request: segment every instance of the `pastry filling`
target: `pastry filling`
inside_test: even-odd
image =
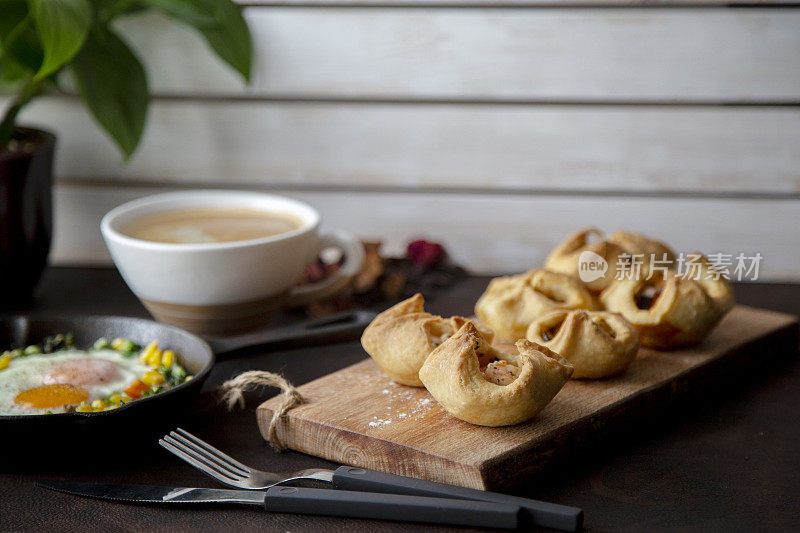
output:
[[[497,360],[490,363],[482,370],[487,380],[497,385],[506,386],[513,382],[520,375],[520,368],[503,360]]]
[[[490,354],[478,353],[476,353],[478,358],[480,370],[484,375],[487,380],[497,385],[504,386],[508,385],[514,381],[519,375],[520,371],[519,367],[506,361],[500,359]]]
[[[648,310],[652,308],[662,291],[661,286],[651,285],[646,285],[637,291],[634,297],[637,308],[641,310]]]

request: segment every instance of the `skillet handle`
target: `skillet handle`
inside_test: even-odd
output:
[[[341,313],[318,319],[307,320],[293,325],[230,337],[206,338],[218,357],[222,355],[228,355],[234,352],[248,351],[257,349],[262,351],[271,350],[297,348],[323,344],[329,344],[354,340],[359,338],[362,332],[375,316],[375,312],[364,310],[356,310]]]

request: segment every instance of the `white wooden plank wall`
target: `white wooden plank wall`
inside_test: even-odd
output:
[[[378,97],[394,99],[517,100],[712,101],[797,99],[800,82],[800,11],[759,9],[398,9],[249,8],[247,14],[259,52],[253,85],[243,91],[241,83],[218,61],[208,53],[196,33],[155,15],[130,19],[120,26],[154,73],[152,84],[158,92],[183,95],[349,98]]]
[[[56,240],[52,258],[61,264],[108,261],[96,224],[104,212],[122,201],[176,187],[230,187],[277,191],[309,202],[321,209],[327,226],[347,229],[366,238],[384,238],[390,251],[399,251],[411,237],[426,236],[444,241],[458,261],[476,272],[518,271],[537,264],[564,234],[582,225],[637,229],[662,237],[684,251],[763,253],[762,277],[799,281],[796,247],[800,239],[800,6],[762,2],[760,8],[732,8],[715,1],[646,2],[513,0],[509,1],[403,0],[366,4],[360,0],[247,2],[246,15],[254,32],[257,60],[253,84],[246,88],[207,51],[197,35],[154,15],[126,21],[119,27],[147,64],[154,100],[144,141],[128,166],[122,166],[115,148],[93,124],[74,96],[52,97],[33,105],[24,118],[48,126],[59,134]]]
[[[540,264],[566,232],[602,221],[607,228],[635,227],[646,233],[662,237],[680,250],[688,253],[698,249],[707,252],[743,253],[750,257],[759,251],[764,258],[760,274],[773,279],[794,279],[797,275],[797,241],[786,241],[786,235],[793,236],[800,216],[800,203],[767,199],[732,199],[721,201],[711,198],[686,199],[680,202],[665,197],[543,196],[532,195],[422,194],[414,192],[334,192],[279,190],[278,192],[317,206],[326,222],[323,227],[347,230],[368,239],[383,239],[388,253],[403,253],[408,238],[427,237],[444,243],[456,261],[477,272],[500,273],[518,270]],[[57,254],[65,263],[100,262],[106,257],[97,222],[103,214],[119,203],[170,189],[150,187],[125,187],[103,188],[72,185],[57,188],[57,210],[69,214],[56,229]],[[734,223],[743,212],[749,217],[747,225]]]
[[[800,113],[792,108],[664,107],[435,105],[377,104],[293,104],[215,101],[157,102],[153,107],[145,139],[133,161],[127,167],[118,166],[119,154],[92,122],[78,102],[43,102],[27,116],[43,125],[57,116],[60,141],[59,175],[123,183],[131,180],[159,183],[168,182],[286,187],[355,187],[444,188],[455,191],[482,188],[510,191],[543,190],[599,191],[618,190],[646,192],[695,191],[709,193],[796,193],[798,189],[797,155],[800,151]]]

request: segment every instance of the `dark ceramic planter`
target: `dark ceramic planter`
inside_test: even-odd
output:
[[[52,237],[52,180],[55,137],[47,132],[26,128],[16,128],[13,149],[9,150],[0,149],[0,309],[10,309],[28,303],[46,265]]]

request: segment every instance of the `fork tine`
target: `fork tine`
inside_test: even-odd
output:
[[[213,478],[225,484],[239,487],[246,488],[246,484],[241,480],[233,478],[217,469],[198,459],[169,442],[163,439],[159,439],[159,444],[172,453]]]
[[[235,481],[243,481],[250,477],[230,469],[223,465],[216,462],[211,458],[203,454],[197,452],[185,444],[167,435],[162,440],[166,443],[181,451],[185,454],[202,463],[222,475]]]
[[[247,476],[244,476],[238,472],[231,470],[220,464],[213,461],[208,457],[198,453],[189,447],[167,435],[162,439],[164,443],[183,453],[182,457],[187,456],[213,470],[221,475],[234,481],[243,481],[247,479]]]
[[[176,428],[175,432],[192,441],[199,446],[205,449],[205,450],[214,454],[218,457],[237,467],[246,473],[250,473],[252,471],[251,467],[243,464],[202,440],[185,430],[179,427],[180,428]]]
[[[178,442],[184,447],[192,450],[197,455],[201,456],[206,460],[216,464],[219,467],[241,477],[249,477],[251,474],[249,470],[245,471],[238,467],[227,462],[215,454],[206,450],[206,449],[195,444],[181,435],[175,432],[169,432],[171,433],[163,438],[173,441]]]

